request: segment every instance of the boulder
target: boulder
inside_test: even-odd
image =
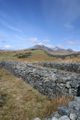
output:
[[[41,119],[37,117],[32,120],[41,120]]]
[[[58,113],[63,116],[64,115],[69,115],[70,111],[67,107],[63,106],[62,107],[58,107]]]
[[[59,120],[55,117],[51,117],[53,118],[50,120]]]
[[[70,113],[70,120],[77,120],[77,115],[74,113]]]
[[[70,120],[68,116],[64,115],[64,116],[61,117],[57,120]]]

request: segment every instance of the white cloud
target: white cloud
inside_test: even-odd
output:
[[[69,42],[68,40],[68,44],[73,45],[77,44],[75,42],[75,41],[70,40]]]
[[[67,40],[67,44],[73,46],[79,46],[80,44],[80,40]]]
[[[50,47],[54,47],[51,43],[50,45],[50,40],[46,39],[44,40],[40,40],[36,37],[33,37],[28,39],[32,44],[33,45],[44,45]]]
[[[0,19],[0,23],[11,30],[17,32],[21,33],[22,31],[22,30],[18,28],[7,22],[7,20],[5,18],[1,17]]]
[[[12,45],[7,44],[5,45],[0,45],[0,49],[2,49],[5,50],[3,49],[7,50],[11,50],[13,48]]]
[[[7,22],[6,26],[10,29],[17,32],[23,32],[21,30],[16,27],[13,26],[8,24]]]
[[[4,44],[3,49],[11,49],[13,47],[10,45],[5,45]]]
[[[40,41],[37,39],[39,38],[33,37],[29,38],[28,38],[30,42],[34,45],[39,43]]]

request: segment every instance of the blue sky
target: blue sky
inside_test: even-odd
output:
[[[75,50],[80,50],[80,0],[0,0],[0,49],[23,49],[31,47],[36,44],[42,44],[46,45],[50,47],[54,47],[57,46],[63,48],[71,48]]]

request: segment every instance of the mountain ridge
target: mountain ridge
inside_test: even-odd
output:
[[[49,52],[70,52],[71,53],[76,52],[78,51],[74,51],[74,50],[69,48],[67,49],[61,48],[56,46],[56,47],[51,48],[47,46],[43,45],[35,45],[31,48],[29,49],[36,50],[43,50]]]

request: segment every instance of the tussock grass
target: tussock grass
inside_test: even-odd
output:
[[[38,117],[42,118],[49,115],[53,112],[56,111],[58,106],[63,105],[67,105],[67,104],[71,99],[72,101],[72,97],[66,96],[68,97],[64,96],[58,97],[50,101],[47,97],[41,94],[36,90],[31,87],[31,86],[27,84],[22,80],[21,79],[16,77],[13,75],[12,75],[7,71],[3,69],[0,69],[0,120],[32,120],[32,118]]]
[[[69,102],[73,100],[75,98],[72,96],[57,96],[57,97],[50,101],[50,105],[48,106],[47,107],[46,111],[45,111],[47,115],[49,115],[54,112],[57,111],[58,107],[63,106],[67,106]]]

